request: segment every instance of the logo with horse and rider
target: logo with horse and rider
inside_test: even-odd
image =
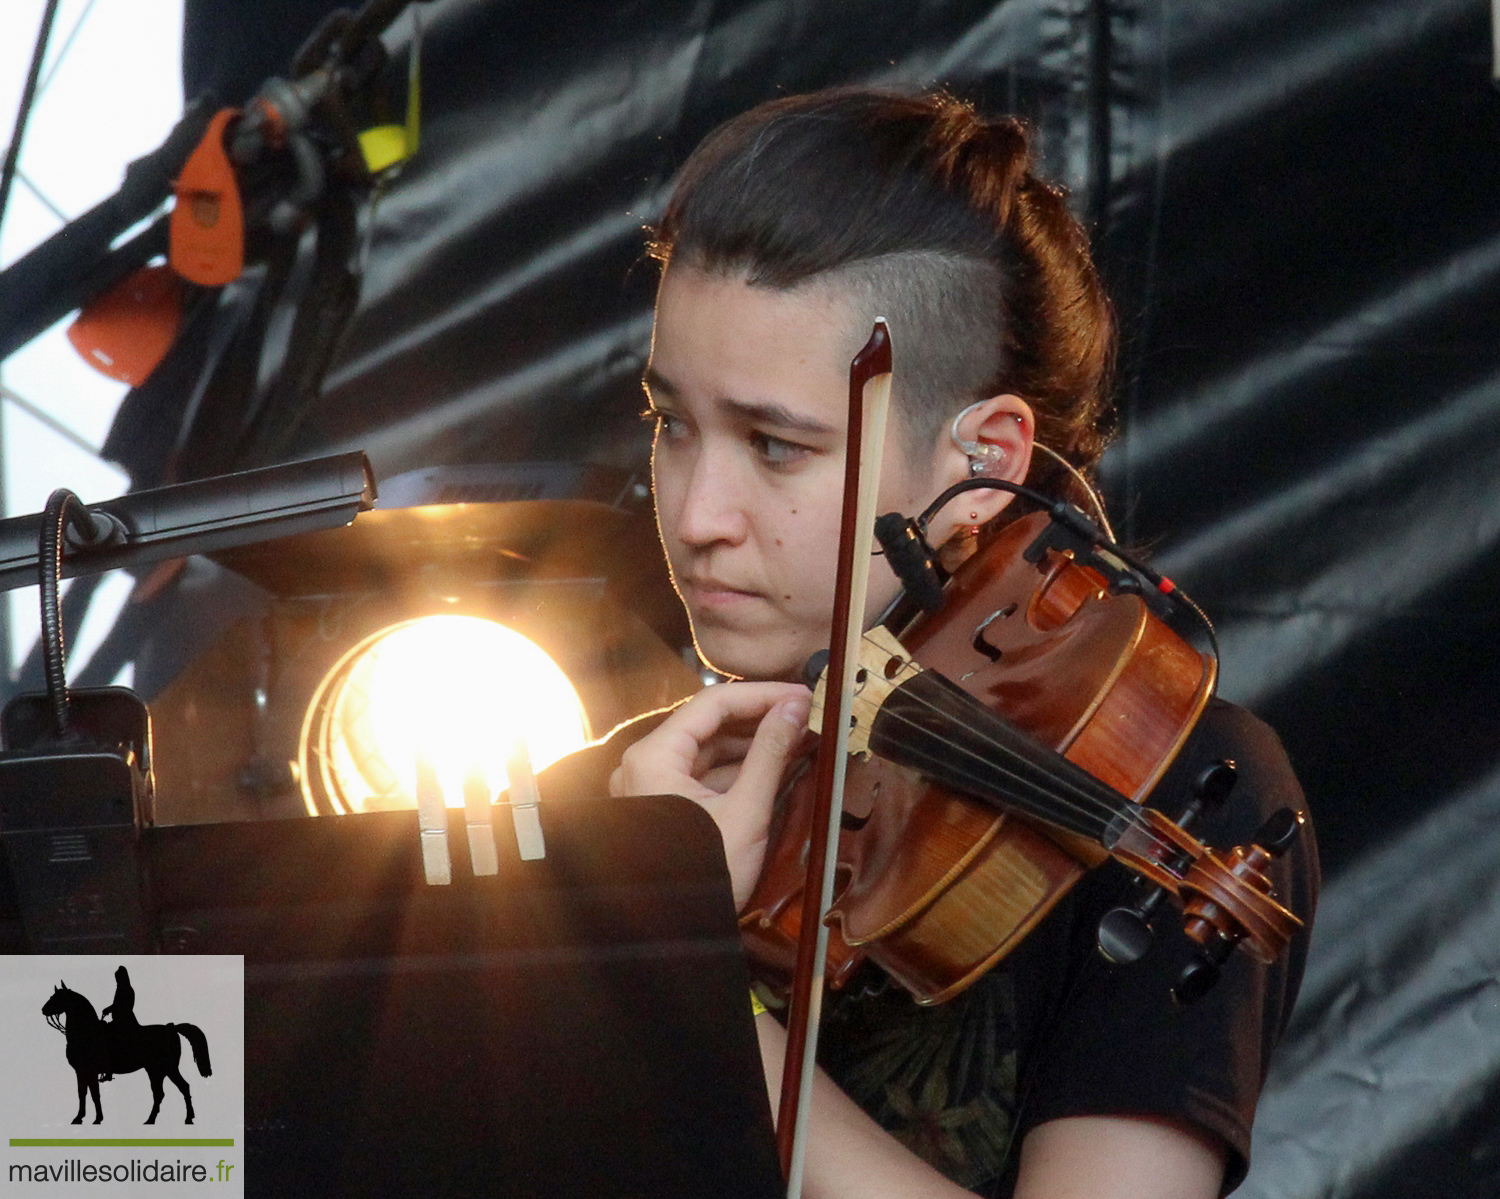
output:
[[[92,1097],[95,1124],[103,1122],[99,1083],[143,1069],[150,1081],[152,1104],[144,1123],[155,1124],[163,1102],[165,1079],[173,1082],[185,1104],[185,1124],[195,1122],[191,1088],[179,1069],[183,1039],[191,1046],[194,1063],[204,1079],[212,1074],[208,1042],[200,1028],[191,1023],[141,1024],[135,1013],[136,996],[126,965],[116,968],[113,1001],[99,1013],[87,997],[60,982],[40,1010],[50,1025],[66,1037],[66,1060],[77,1078],[78,1110],[71,1123],[83,1123],[88,1098]]]
[[[0,1145],[0,1180],[56,1182],[49,1194],[94,1193],[86,1184],[96,1180],[127,1181],[126,1195],[156,1193],[151,1184],[166,1181],[216,1180],[215,1194],[230,1197],[243,1190],[244,1054],[244,958],[226,955],[37,955],[0,955]]]

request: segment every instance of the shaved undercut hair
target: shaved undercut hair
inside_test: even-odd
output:
[[[1004,376],[1003,347],[994,334],[994,313],[998,310],[1003,282],[995,266],[939,251],[914,250],[858,260],[814,277],[816,282],[838,289],[853,307],[860,337],[880,315],[886,317],[892,330],[898,362],[893,377],[892,398],[903,415],[911,450],[924,450],[960,407],[999,392]]]
[[[893,396],[912,445],[928,444],[958,411],[977,400],[1008,391],[1025,399],[1037,415],[1037,440],[1087,476],[1106,443],[1098,425],[1105,409],[1114,347],[1113,314],[1090,257],[1086,235],[1067,207],[1063,193],[1033,174],[1026,126],[1012,117],[985,121],[970,106],[945,95],[904,96],[868,90],[841,89],[768,102],[726,123],[704,140],[684,166],[649,250],[660,261],[743,278],[752,285],[787,290],[814,282],[842,288],[861,319],[883,314],[891,321],[897,362]],[[1060,463],[1038,454],[1028,481],[1045,491],[1077,497],[1077,485]]]

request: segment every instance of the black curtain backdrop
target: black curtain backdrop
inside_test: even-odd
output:
[[[1490,86],[1490,12],[1481,0],[1007,0],[1003,3],[674,0],[541,6],[445,0],[425,7],[423,147],[367,218],[363,300],[319,401],[235,452],[230,468],[362,447],[383,475],[431,465],[560,460],[640,470],[648,441],[636,417],[654,277],[641,242],[681,158],[715,123],[769,96],[842,82],[946,88],[987,108],[1030,117],[1045,161],[1090,222],[1123,327],[1118,434],[1103,476],[1120,525],[1217,618],[1224,646],[1223,693],[1267,717],[1284,738],[1316,814],[1328,883],[1305,993],[1263,1108],[1247,1196],[1500,1194],[1500,851],[1495,629],[1500,440],[1500,95]],[[240,100],[285,63],[321,11],[308,4],[187,0],[184,72],[187,90]],[[139,391],[122,408],[109,448],[143,486],[157,476],[166,444],[207,445],[237,414],[205,406],[186,440],[179,392]],[[400,58],[412,25],[405,17],[386,40]],[[390,71],[398,112],[405,68]]]

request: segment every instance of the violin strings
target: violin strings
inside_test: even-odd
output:
[[[1008,764],[1018,757],[1011,748],[976,726],[966,726],[996,752],[998,760],[987,759],[969,746],[933,734],[935,740],[1031,792],[1050,800],[1072,814],[1101,820],[1106,826],[1114,817],[1125,817],[1156,849],[1173,850],[1174,846],[1156,833],[1142,813],[1139,805],[1121,794],[1119,805],[1114,805],[1065,780],[1053,779],[1054,788],[1039,787]],[[940,715],[947,716],[923,695],[908,692],[907,698]],[[912,727],[918,727],[916,722],[898,712],[887,712],[887,719]],[[880,705],[856,693],[853,701],[879,712]],[[988,776],[966,771],[961,776],[977,783],[985,781]],[[930,756],[927,761],[936,766],[940,760]],[[943,763],[951,771],[953,763]]]
[[[1011,781],[1019,787],[1053,802],[1069,813],[1100,820],[1106,825],[1118,816],[1127,819],[1159,848],[1171,848],[1170,844],[1157,835],[1141,813],[1140,806],[1121,794],[1117,803],[1112,803],[1065,779],[1055,778],[1048,780],[1053,787],[1037,784],[1031,777],[1011,767],[1010,763],[1018,760],[1027,765],[1007,744],[990,736],[979,726],[966,726],[996,752],[997,759],[988,758],[965,744],[933,734],[933,738],[945,747],[986,767],[993,774],[985,775],[964,770],[963,777],[979,784],[996,774]],[[919,694],[908,693],[907,698],[941,715],[945,715],[938,707]],[[886,713],[889,721],[919,728],[916,722],[896,711]],[[935,765],[942,764],[952,771],[954,767],[929,754],[928,760]],[[857,696],[856,701],[880,709],[872,700]]]
[[[1117,807],[1061,779],[1050,780],[1058,786],[1050,789],[1012,768],[1005,759],[1016,760],[1013,751],[1002,742],[987,737],[983,738],[1000,756],[996,759],[987,758],[968,746],[933,734],[933,739],[946,748],[988,768],[984,774],[964,769],[951,761],[945,762],[932,753],[905,746],[904,752],[914,763],[919,757],[924,764],[940,765],[950,774],[976,784],[992,781],[996,776],[1012,781],[1018,787],[1052,802],[1067,813],[1101,820],[1106,824],[1116,816],[1129,819],[1160,845],[1167,844],[1153,834],[1148,823],[1140,816],[1137,805],[1122,795]],[[886,720],[911,727],[921,727],[908,717],[894,711],[886,713]],[[854,701],[878,712],[879,706],[874,701],[856,696]],[[914,701],[935,707],[918,696],[908,696]],[[977,736],[985,737],[982,729],[971,729]]]
[[[900,764],[912,767],[920,772],[926,766],[942,766],[945,772],[945,779],[954,779],[960,790],[966,781],[976,785],[993,781],[993,774],[980,775],[949,762],[945,762],[933,753],[908,748]],[[1137,812],[1122,810],[1120,815],[1129,820],[1154,847],[1169,851],[1175,848],[1156,834],[1151,826],[1143,821]],[[1026,805],[1013,802],[1008,807],[1067,829],[1067,824],[1056,816],[1028,811]],[[1103,840],[1096,831],[1073,829],[1091,837],[1103,845]],[[1079,807],[1064,800],[1058,802],[1063,809],[1077,811]],[[1022,786],[1034,791],[1029,783],[1023,782]]]
[[[1074,805],[1072,810],[1087,815],[1107,813],[1109,817],[1125,815],[1149,832],[1149,827],[1140,815],[1140,805],[1118,792],[1118,804],[1101,798],[1081,786],[1060,778],[1053,778],[1052,782],[1066,788],[1043,793],[1065,805],[1071,795],[1083,801]],[[1004,758],[1024,761],[1011,747],[991,735],[982,726],[965,725],[966,730],[977,736]],[[946,747],[960,752],[983,764],[990,765],[990,761],[968,746],[933,733],[932,737]],[[904,697],[946,719],[946,714],[935,703],[916,691],[908,691]],[[888,719],[917,728],[916,722],[896,711],[887,713]],[[853,701],[869,705],[879,712],[880,704],[856,693]],[[1028,781],[1013,770],[999,766],[1008,777],[1026,785]],[[866,634],[863,639],[873,645],[877,644]],[[968,695],[969,700],[976,705],[980,702]],[[1104,787],[1109,787],[1101,780],[1096,780]],[[1165,844],[1158,837],[1157,844]],[[1058,757],[1065,756],[1053,750]]]
[[[1017,788],[1055,803],[1062,811],[1087,818],[1101,819],[1106,826],[1115,817],[1124,818],[1147,840],[1152,848],[1172,852],[1177,848],[1158,834],[1142,813],[1139,805],[1122,794],[1118,808],[1077,787],[1064,783],[1071,795],[1060,789],[1048,790],[1009,766],[1005,761],[988,759],[962,743],[935,737],[944,747],[986,767],[984,774],[963,768],[951,760],[945,761],[928,752],[908,747],[905,751],[909,764],[918,768],[925,765],[941,768],[950,776],[976,785],[993,782],[996,776],[1011,780]],[[1002,758],[1016,758],[1010,747],[985,735],[983,730],[971,727],[971,731],[984,738]],[[889,721],[913,727],[921,727],[896,711],[885,714]],[[879,711],[880,704],[855,695],[854,702]],[[908,697],[936,711],[936,706],[918,695]]]
[[[999,772],[1015,782],[1038,789],[1014,769],[1008,768],[1006,760],[1014,761],[1018,757],[1009,746],[988,734],[983,728],[970,725],[965,727],[999,755],[1000,761],[991,761],[970,747],[935,733],[929,734],[939,743]],[[1063,805],[1069,805],[1072,812],[1097,817],[1104,813],[1110,818],[1122,811],[1092,793],[1064,779],[1056,778],[1051,780],[1058,788],[1049,793],[1042,789],[1043,794]],[[905,697],[942,717],[947,715],[920,693],[909,692]],[[919,727],[916,722],[898,711],[887,712],[887,719],[911,727]],[[866,697],[856,694],[853,701],[866,705],[878,712],[881,705]],[[1122,803],[1130,803],[1126,797],[1121,796]],[[983,776],[970,775],[978,781]]]

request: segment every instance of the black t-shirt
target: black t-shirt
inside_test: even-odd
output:
[[[1130,966],[1111,966],[1095,949],[1098,921],[1108,909],[1135,897],[1128,872],[1111,862],[1085,876],[1011,955],[965,992],[937,1008],[920,1008],[901,991],[858,982],[827,1004],[820,1040],[821,1059],[835,1080],[888,1130],[959,1184],[984,1194],[1009,1195],[1020,1141],[1031,1128],[1055,1118],[1086,1115],[1144,1115],[1184,1121],[1218,1136],[1230,1149],[1224,1189],[1238,1185],[1247,1167],[1252,1118],[1272,1050],[1287,1020],[1302,974],[1317,886],[1316,850],[1309,824],[1299,842],[1269,871],[1280,900],[1306,922],[1283,957],[1268,967],[1236,952],[1208,996],[1184,1009],[1173,1004],[1169,991],[1192,952],[1174,911],[1164,909],[1155,920],[1156,940],[1144,958]],[[1239,778],[1225,806],[1194,827],[1195,836],[1216,848],[1248,843],[1265,818],[1283,806],[1306,813],[1303,798],[1278,739],[1262,722],[1238,707],[1215,701],[1149,800],[1174,817],[1186,804],[1193,780],[1208,766],[1225,758],[1236,762]]]
[[[1098,921],[1109,908],[1134,898],[1129,874],[1111,862],[1087,875],[1007,959],[947,1004],[923,1008],[870,969],[825,1004],[819,1060],[843,1089],[899,1140],[958,1183],[981,1194],[1008,1196],[1013,1186],[1019,1144],[1028,1130],[1052,1119],[1082,1115],[1143,1115],[1187,1122],[1222,1139],[1229,1151],[1224,1190],[1239,1184],[1247,1167],[1253,1113],[1272,1050],[1290,1013],[1301,978],[1319,879],[1311,826],[1270,872],[1279,900],[1306,922],[1283,957],[1268,967],[1236,952],[1208,996],[1187,1008],[1176,1007],[1168,994],[1192,948],[1167,904],[1155,919],[1156,941],[1143,959],[1129,966],[1111,966],[1094,949]],[[1239,780],[1223,808],[1202,818],[1193,831],[1204,843],[1223,848],[1249,842],[1266,817],[1284,806],[1306,813],[1303,797],[1277,737],[1262,722],[1240,708],[1215,700],[1149,801],[1176,817],[1204,768],[1224,759],[1236,762]],[[602,794],[623,749],[656,726],[665,714],[654,714],[619,730],[609,741],[560,762],[542,776],[543,796]]]

